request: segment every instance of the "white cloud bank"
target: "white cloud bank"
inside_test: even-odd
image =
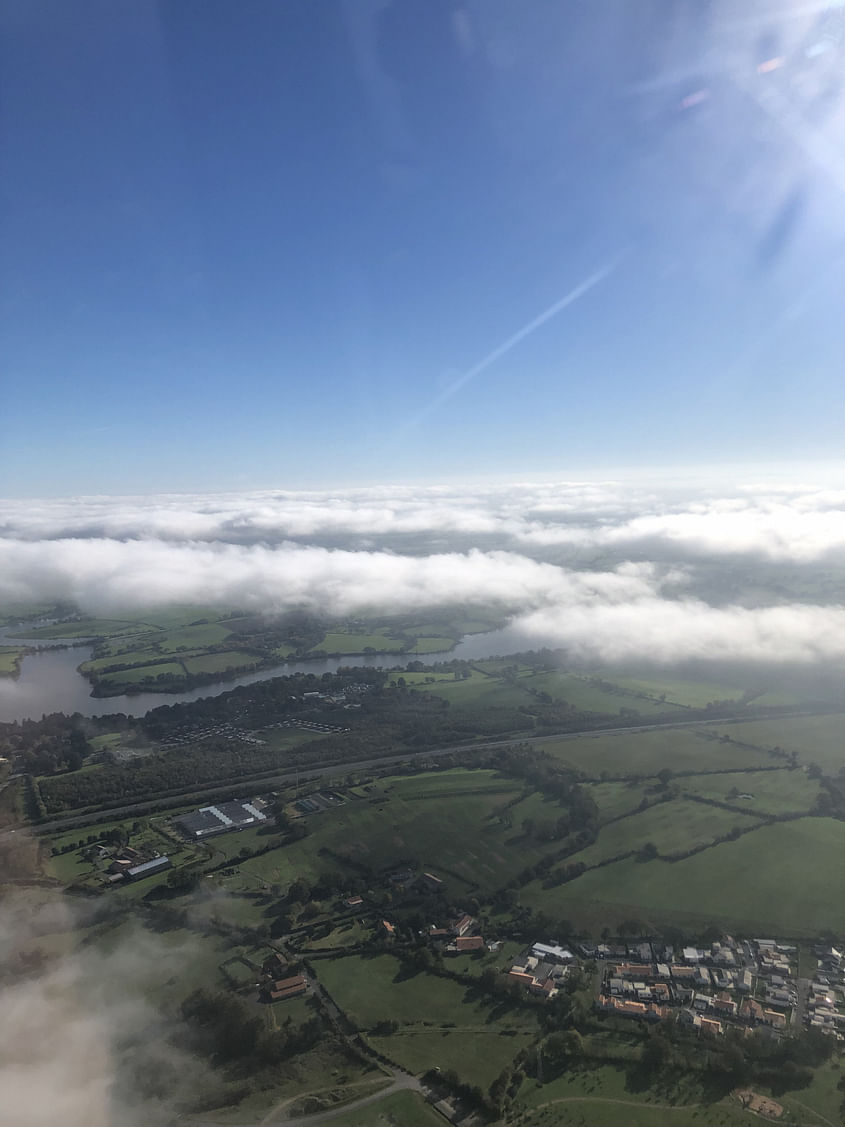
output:
[[[845,557],[845,490],[785,484],[741,487],[725,492],[696,488],[632,487],[613,481],[532,483],[460,489],[445,487],[380,487],[336,493],[264,491],[241,494],[134,497],[91,497],[53,501],[0,501],[0,537],[27,540],[82,538],[249,543],[326,540],[365,541],[375,548],[386,538],[421,537],[436,541],[451,537],[494,538],[498,547],[527,551],[551,546],[576,550],[610,548],[640,553],[650,549],[685,557],[748,555],[773,560],[808,562],[832,555]]]
[[[354,490],[344,494],[292,493],[144,498],[88,498],[72,501],[3,503],[0,513],[0,602],[62,596],[93,612],[172,603],[214,604],[270,611],[301,605],[336,614],[364,611],[400,612],[444,605],[500,607],[536,643],[559,644],[587,657],[652,659],[721,658],[804,661],[845,657],[845,608],[778,599],[778,605],[756,605],[741,592],[732,596],[739,605],[711,605],[684,584],[700,562],[717,559],[727,577],[735,559],[751,564],[834,565],[845,559],[845,490],[804,486],[750,486],[717,493],[703,489],[630,488],[608,481],[525,484],[461,490],[443,487]],[[618,561],[593,570],[590,556]]]

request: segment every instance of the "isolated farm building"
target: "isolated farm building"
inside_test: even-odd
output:
[[[271,983],[267,993],[269,1000],[274,1002],[298,996],[306,992],[307,988],[307,980],[301,975],[296,975],[285,979],[281,979]]]
[[[419,882],[422,886],[434,891],[441,891],[443,883],[441,879],[435,875],[427,872],[422,874]]]
[[[452,932],[458,936],[464,936],[475,922],[474,918],[468,914],[464,914],[452,922],[451,926]]]
[[[171,867],[171,863],[168,857],[163,855],[127,869],[126,874],[126,879],[132,881],[146,878]]]
[[[455,941],[455,946],[458,952],[472,951],[477,950],[483,950],[485,945],[483,937],[479,935],[477,936],[458,936]]]
[[[343,902],[344,906],[348,908],[355,908],[363,906],[363,898],[360,896],[355,896],[345,899]]]
[[[393,937],[395,934],[395,926],[384,918],[381,922],[381,926],[383,930],[388,937]]]

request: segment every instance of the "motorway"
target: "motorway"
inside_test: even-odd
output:
[[[222,783],[199,790],[90,812],[35,825],[30,828],[38,835],[47,834],[103,821],[115,820],[134,815],[141,815],[184,806],[236,790],[262,790],[287,785],[297,780],[304,781],[402,764],[410,761],[430,759],[445,755],[479,752],[521,743],[540,745],[549,742],[607,735],[736,723],[746,719],[761,719],[760,717],[722,717],[682,721],[675,720],[644,725],[587,729],[554,735],[514,737],[467,744],[452,745],[419,751],[408,751],[377,758],[339,762],[305,770],[291,770],[273,776]],[[818,710],[797,709],[777,713],[777,718],[818,715]]]

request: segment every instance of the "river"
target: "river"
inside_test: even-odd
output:
[[[393,668],[415,660],[426,665],[452,659],[475,660],[534,648],[537,644],[512,626],[485,633],[467,636],[450,651],[420,655],[387,654],[288,662],[240,677],[207,684],[199,688],[179,693],[142,693],[99,698],[91,697],[91,685],[78,671],[77,666],[91,657],[93,647],[84,644],[57,650],[43,649],[24,658],[19,678],[0,677],[0,722],[40,719],[43,714],[59,712],[96,716],[119,713],[137,717],[161,705],[186,702],[217,695],[237,687],[299,672],[321,674],[335,671],[342,665]],[[25,640],[4,638],[8,631],[0,630],[0,642],[26,644]],[[49,645],[43,640],[32,645]]]

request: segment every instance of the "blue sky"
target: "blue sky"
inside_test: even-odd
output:
[[[5,0],[0,5],[3,177],[0,189],[0,400],[7,495],[300,486],[599,470],[603,467],[833,457],[841,454],[845,225],[842,103],[839,93],[845,14],[835,5],[777,4],[685,3],[381,0],[187,0],[152,2]],[[461,378],[526,325],[608,264],[604,279],[469,380]]]

